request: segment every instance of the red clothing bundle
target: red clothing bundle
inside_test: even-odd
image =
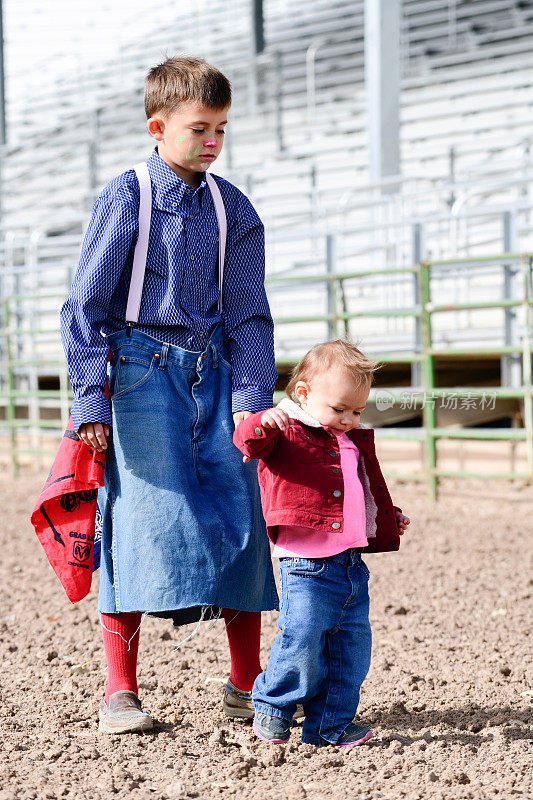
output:
[[[51,470],[31,516],[31,521],[51,565],[63,586],[70,601],[75,603],[87,595],[91,585],[93,566],[95,535],[95,521],[97,506],[97,488],[103,485],[105,453],[99,453],[83,443],[74,429],[71,417]],[[105,396],[109,397],[107,383]]]

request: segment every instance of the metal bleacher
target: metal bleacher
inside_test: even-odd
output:
[[[94,69],[74,78],[67,75],[38,96],[28,96],[27,105],[9,109],[10,129],[18,133],[2,152],[2,218],[0,244],[0,296],[34,294],[38,299],[17,309],[19,324],[38,319],[40,335],[17,340],[17,356],[39,360],[30,378],[20,371],[20,381],[35,385],[63,355],[57,333],[58,295],[65,294],[75,268],[81,239],[94,198],[111,178],[150,153],[152,143],[146,131],[142,99],[143,78],[150,66],[173,53],[200,55],[224,71],[232,82],[234,98],[224,150],[213,170],[247,192],[266,225],[268,278],[293,276],[294,284],[268,283],[273,314],[290,317],[296,303],[311,315],[325,313],[324,285],[299,286],[298,276],[392,266],[405,267],[422,258],[440,259],[533,249],[531,188],[533,131],[533,0],[405,0],[402,4],[401,173],[393,178],[394,192],[369,182],[364,57],[364,0],[264,0],[266,50],[257,57],[251,52],[250,7],[248,0],[215,0],[204,18],[195,5],[183,4],[176,16],[127,45],[113,63],[96,63]],[[395,279],[369,275],[345,287],[347,307],[402,308],[414,305],[413,280],[403,275]],[[468,302],[477,296],[499,296],[502,280],[501,265],[490,264],[481,278],[435,269],[440,303]],[[370,319],[348,325],[348,333],[372,342],[372,353],[411,350],[415,331],[412,319]],[[458,311],[434,331],[435,340],[447,344],[501,341],[503,324]],[[277,326],[277,353],[288,360],[328,333],[327,322]]]

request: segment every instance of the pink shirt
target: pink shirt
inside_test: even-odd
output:
[[[272,554],[276,558],[298,556],[312,558],[321,558],[337,554],[349,548],[367,546],[364,492],[357,471],[359,456],[359,449],[344,433],[338,437],[340,452],[341,466],[344,482],[343,517],[344,529],[341,533],[329,532],[318,532],[304,527],[294,526],[279,526],[277,539]]]

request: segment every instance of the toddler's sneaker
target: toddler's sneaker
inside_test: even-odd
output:
[[[99,715],[99,730],[106,733],[115,734],[146,731],[153,729],[153,720],[147,713],[142,710],[140,701],[133,691],[120,690],[110,695],[108,702],[101,700]]]
[[[351,747],[360,745],[367,741],[373,736],[373,732],[369,728],[351,723],[347,727],[335,745],[325,740],[322,740],[320,746],[332,746]]]
[[[284,719],[257,712],[254,715],[253,729],[256,735],[263,740],[272,743],[283,743],[287,742],[290,736],[290,727],[291,723]]]
[[[223,710],[226,715],[231,718],[252,719],[254,716],[254,710],[251,691],[243,691],[239,689],[228,679],[223,691]],[[293,717],[293,721],[300,720],[305,716],[302,705],[298,705],[295,713]]]

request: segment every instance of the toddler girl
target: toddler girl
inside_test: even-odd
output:
[[[302,702],[305,714],[301,741],[317,745],[355,746],[368,740],[373,733],[366,727],[353,723],[359,700],[360,688],[370,666],[371,641],[368,588],[369,571],[360,554],[399,550],[399,538],[410,521],[392,502],[375,454],[373,430],[360,424],[377,362],[371,362],[352,344],[339,340],[316,345],[295,368],[284,398],[277,407],[251,415],[236,428],[234,442],[244,454],[244,460],[259,458],[258,471],[263,508],[269,537],[275,543],[273,554],[280,559],[281,605],[278,623],[281,633],[274,642],[267,669],[256,678],[252,692],[254,708],[254,731],[259,738],[275,743],[287,742],[296,705]]]

